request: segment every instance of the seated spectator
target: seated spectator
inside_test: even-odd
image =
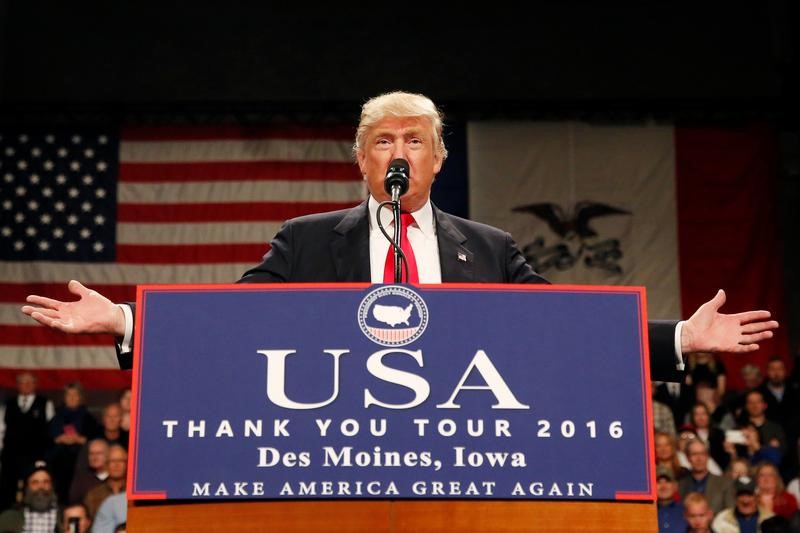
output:
[[[692,469],[688,457],[686,449],[688,443],[695,440],[699,440],[698,436],[691,425],[685,423],[680,429],[677,441],[678,447],[678,458],[680,463],[687,471]],[[713,474],[719,476],[720,476],[724,473],[714,459],[709,457],[707,463],[708,470]]]
[[[712,528],[715,533],[737,533],[750,531],[754,532],[758,531],[761,523],[775,514],[770,511],[759,508],[755,494],[755,483],[753,479],[748,477],[741,477],[735,483],[735,505],[718,513],[712,522]]]
[[[680,465],[678,457],[676,439],[668,434],[660,432],[656,432],[654,438],[656,467],[664,467],[671,470],[676,479],[680,478],[688,473],[688,469]]]
[[[58,504],[57,497],[53,489],[53,479],[44,461],[36,461],[25,477],[25,487],[22,505],[7,510],[0,515],[0,531],[5,533],[30,532],[50,532],[55,531],[58,524]]]
[[[744,438],[744,444],[735,444],[729,441],[726,435],[726,440],[724,444],[725,450],[730,454],[732,459],[737,458],[742,458],[747,460],[751,466],[759,463],[763,461],[767,461],[779,466],[781,461],[780,450],[774,446],[762,445],[761,436],[757,428],[752,424],[746,424],[740,430]]]
[[[679,491],[682,497],[686,497],[690,492],[704,494],[708,504],[715,514],[728,507],[732,507],[734,503],[733,484],[728,478],[713,474],[708,470],[709,454],[706,444],[697,438],[689,442],[686,447],[686,452],[690,465],[690,473],[678,482]]]
[[[789,520],[793,519],[798,510],[798,503],[794,496],[784,490],[784,485],[777,468],[772,463],[764,462],[758,465],[755,470],[756,490],[759,506]]]
[[[78,382],[67,384],[64,390],[64,405],[58,408],[54,417],[50,423],[50,433],[54,443],[53,447],[46,453],[53,472],[55,489],[60,502],[67,502],[72,478],[79,453],[88,440],[96,435],[98,431],[98,425],[96,420],[90,413],[84,404],[83,389]]]
[[[657,514],[659,531],[665,531],[669,530],[684,531],[687,525],[684,515],[684,509],[679,497],[677,483],[673,472],[670,468],[661,466],[657,468]]]
[[[684,517],[688,525],[686,531],[688,533],[713,533],[713,531],[709,528],[714,517],[714,513],[708,503],[706,497],[702,494],[695,492],[690,492],[685,497],[683,502],[684,508]]]
[[[127,514],[127,501],[125,492],[112,495],[105,499],[99,509],[95,521],[95,525],[91,533],[115,533],[120,530],[118,526],[125,526]]]
[[[35,375],[29,372],[22,372],[16,375],[17,392],[6,400],[3,421],[5,428],[2,439],[2,451],[0,451],[0,511],[17,502],[17,491],[27,469],[34,461],[43,459],[50,444],[48,422],[54,415],[55,410],[51,401],[36,392],[37,381]]]
[[[88,515],[88,512],[84,505],[80,504],[73,504],[64,509],[62,519],[62,533],[88,533],[92,522]]]
[[[696,403],[701,403],[707,406],[711,420],[710,425],[717,427],[724,431],[735,428],[737,424],[735,418],[727,406],[722,403],[720,398],[716,392],[716,388],[705,382],[701,382],[695,385],[695,393]]]
[[[87,445],[85,451],[81,451],[81,458],[85,452],[86,458],[85,460],[78,459],[69,494],[69,502],[72,504],[82,503],[89,490],[102,483],[109,476],[106,468],[108,456],[109,445],[105,439],[101,438],[91,440]]]
[[[121,406],[116,403],[110,403],[103,410],[101,420],[102,428],[100,436],[106,440],[109,444],[118,444],[127,449],[129,436],[127,431],[121,429],[122,416],[123,412]]]
[[[783,359],[778,356],[772,356],[767,363],[766,372],[766,380],[756,389],[761,392],[767,406],[765,414],[768,419],[776,422],[781,425],[786,424],[789,420],[797,417],[797,411],[800,406],[800,390],[797,384],[788,382],[786,368]]]
[[[725,435],[723,430],[713,425],[708,407],[705,404],[697,402],[692,408],[689,414],[689,422],[693,428],[698,438],[708,445],[710,456],[722,471],[727,467],[730,457],[726,452],[724,448]]]
[[[104,500],[111,495],[118,494],[124,492],[126,487],[127,461],[127,452],[125,448],[118,444],[114,444],[109,447],[108,459],[106,468],[108,473],[107,479],[101,484],[90,490],[87,494],[84,503],[95,523],[95,527],[97,527],[96,514]]]
[[[703,382],[712,385],[716,390],[718,397],[723,398],[726,392],[726,370],[722,362],[716,358],[713,353],[704,352],[688,354],[686,364],[686,383],[690,386],[695,386],[699,383]]]
[[[750,462],[745,458],[738,458],[738,457],[731,460],[725,474],[732,482],[741,477],[752,477]]]
[[[785,433],[780,425],[766,417],[766,411],[767,405],[761,392],[756,389],[747,393],[745,397],[745,409],[741,421],[742,424],[751,423],[757,428],[760,434],[760,439],[763,444],[779,448],[782,459],[787,450],[787,439]]]
[[[737,421],[740,421],[743,415],[746,395],[751,391],[756,389],[762,384],[763,380],[760,368],[756,364],[749,363],[742,366],[740,371],[744,387],[742,391],[732,392],[723,397],[723,401],[728,407]]]

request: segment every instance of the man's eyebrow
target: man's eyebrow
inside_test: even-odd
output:
[[[411,127],[402,130],[401,136],[412,136],[410,135],[420,136],[424,130],[423,128],[415,127]],[[384,129],[378,129],[380,130],[375,130],[374,135],[377,137],[391,137],[395,136],[395,130]]]

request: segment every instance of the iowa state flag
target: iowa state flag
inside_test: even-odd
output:
[[[784,307],[780,246],[775,197],[775,141],[769,128],[758,126],[730,128],[686,128],[651,125],[636,126],[598,125],[575,122],[473,122],[468,125],[467,134],[471,218],[508,230],[524,251],[530,263],[551,281],[561,283],[646,286],[649,318],[685,318],[723,287],[729,299],[722,312],[736,312],[748,309],[769,309],[780,322]],[[745,356],[723,355],[731,387],[742,386],[739,371],[743,363],[754,362],[763,369],[769,355],[788,356],[785,327],[757,353]]]

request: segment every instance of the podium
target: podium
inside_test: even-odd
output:
[[[273,285],[141,286],[138,294],[128,495],[130,528],[135,531],[494,531],[656,531],[655,487],[644,290],[633,287],[454,285],[283,284]]]

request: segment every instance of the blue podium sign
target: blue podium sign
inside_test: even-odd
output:
[[[653,500],[654,479],[644,290],[640,288],[509,285],[261,285],[141,286],[138,295],[129,499],[454,499]]]

